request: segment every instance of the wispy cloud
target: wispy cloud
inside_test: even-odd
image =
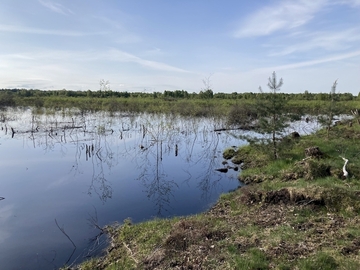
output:
[[[333,2],[335,2],[335,4],[342,4],[349,5],[353,7],[360,6],[360,0],[338,0]]]
[[[163,63],[155,61],[147,60],[128,53],[116,49],[112,49],[108,54],[109,60],[124,62],[133,62],[145,67],[157,70],[167,71],[180,72],[189,72],[185,70],[180,68],[179,68]]]
[[[102,16],[93,16],[97,21],[101,21],[102,22],[107,26],[106,29],[112,29],[111,34],[112,35],[115,42],[119,44],[134,43],[141,42],[142,38],[136,34],[130,32],[122,23],[117,20],[113,20],[109,18]],[[125,17],[130,17],[125,14],[121,14]]]
[[[319,0],[315,1],[311,0],[304,0],[296,1],[286,0],[278,3],[277,5],[267,6],[261,9],[248,17],[234,33],[234,37],[239,38],[243,37],[268,35],[276,31],[292,29],[304,25],[313,19],[316,13],[320,11],[322,7],[326,4],[327,0]]]
[[[8,32],[21,33],[34,34],[49,35],[70,36],[81,36],[96,35],[103,34],[106,32],[92,32],[94,33],[88,32],[82,32],[67,30],[56,30],[50,29],[52,30],[21,26],[20,26],[0,24],[0,32]]]
[[[258,70],[269,70],[267,69],[274,70],[279,70],[294,69],[304,67],[312,66],[324,63],[333,62],[339,61],[360,56],[360,50],[356,50],[358,51],[355,51],[343,54],[329,56],[324,58],[308,61],[299,62],[291,64],[283,65],[278,66],[269,68],[262,68]]]
[[[113,62],[134,63],[138,64],[141,66],[155,70],[184,73],[188,73],[189,71],[160,62],[156,61],[148,60],[127,52],[116,49],[108,49],[110,50],[98,51],[89,50],[87,51],[77,51],[55,50],[48,50],[34,51],[27,53],[10,54],[6,54],[0,55],[0,59],[11,61],[16,61],[20,60],[29,61],[38,61],[42,63],[59,63],[60,67],[62,62],[71,61],[75,59],[79,62],[98,62],[109,61]]]
[[[53,1],[38,0],[40,4],[54,12],[64,15],[75,14],[71,10],[58,3],[52,2]]]
[[[269,54],[272,56],[282,56],[291,54],[295,53],[304,52],[315,50],[337,51],[349,49],[356,45],[360,39],[360,29],[353,28],[342,31],[334,32],[320,32],[318,31],[310,33],[301,33],[294,37],[288,37],[288,39],[294,38],[294,44],[285,46],[275,46],[275,51]],[[301,42],[297,42],[300,38]]]

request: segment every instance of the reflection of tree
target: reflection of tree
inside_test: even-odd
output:
[[[223,176],[215,172],[215,167],[218,166],[216,156],[217,155],[220,138],[219,134],[213,132],[214,127],[210,127],[208,122],[203,119],[165,118],[143,118],[138,133],[137,148],[134,149],[136,153],[132,153],[133,149],[127,149],[126,154],[128,156],[132,154],[133,158],[137,165],[137,169],[140,173],[138,178],[143,183],[148,197],[153,200],[157,208],[158,215],[160,215],[170,207],[171,199],[173,196],[174,189],[178,188],[179,179],[176,179],[177,175],[173,173],[168,173],[169,169],[163,164],[170,155],[174,155],[174,159],[181,159],[178,165],[185,164],[189,166],[182,169],[185,174],[183,181],[188,184],[190,180],[198,182],[197,186],[202,192],[201,198],[208,199],[214,188],[220,184]],[[193,176],[192,168],[202,168]]]
[[[169,179],[163,164],[163,154],[170,150],[171,142],[173,138],[174,130],[166,128],[167,123],[162,121],[158,122],[148,121],[146,125],[142,125],[142,129],[141,146],[137,149],[136,158],[137,167],[140,172],[138,179],[142,182],[146,190],[148,198],[153,200],[157,208],[157,215],[162,217],[163,211],[167,211],[166,206],[170,206],[170,200],[173,195],[173,189],[179,187],[174,179]]]
[[[204,156],[201,158],[208,160],[208,165],[203,167],[207,169],[205,171],[204,169],[204,174],[199,177],[201,179],[198,184],[198,188],[202,191],[202,198],[205,199],[209,197],[211,190],[211,188],[216,186],[221,181],[221,177],[219,174],[216,180],[212,180],[212,176],[216,175],[215,174],[214,170],[217,165],[215,161],[216,161],[215,158],[219,141],[219,135],[214,132],[211,135],[212,139],[209,146],[208,144],[208,150],[206,153],[204,150]]]
[[[88,147],[88,151],[86,155],[91,159],[92,165],[93,170],[91,183],[88,190],[88,194],[91,195],[92,192],[95,192],[103,202],[112,197],[112,189],[110,185],[106,179],[104,173],[104,163],[108,164],[109,171],[112,166],[111,160],[113,159],[113,153],[107,145],[106,138],[104,136],[104,147],[101,147],[101,136],[99,136],[99,140],[95,141],[95,148],[92,143],[91,150],[89,145]],[[96,189],[95,183],[99,183],[99,190]]]
[[[74,164],[73,169],[76,173],[85,173],[79,170],[79,165],[84,154],[85,162],[91,162],[92,173],[91,174],[91,181],[88,189],[88,193],[90,196],[94,193],[98,195],[98,197],[105,203],[107,199],[112,198],[112,188],[105,176],[104,164],[107,166],[106,171],[109,172],[114,165],[114,153],[111,149],[107,140],[107,136],[109,135],[109,131],[104,128],[98,128],[98,131],[88,131],[87,133],[91,134],[93,137],[82,139],[78,136],[82,134],[75,133],[76,137],[72,140],[76,145],[76,149],[75,160]]]
[[[186,154],[184,158],[189,165],[189,167],[199,166],[201,163],[201,174],[195,178],[199,180],[197,187],[202,191],[201,198],[206,199],[210,197],[212,189],[221,183],[222,176],[215,172],[216,166],[219,166],[216,159],[220,137],[219,139],[219,134],[213,132],[214,128],[207,125],[207,121],[200,122],[192,119],[189,133],[183,133],[185,141]]]

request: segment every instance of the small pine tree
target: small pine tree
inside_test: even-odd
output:
[[[328,106],[325,107],[325,109],[324,114],[318,117],[318,120],[321,125],[327,130],[327,139],[329,139],[329,132],[334,121],[334,119],[335,115],[339,113],[339,108],[338,110],[337,102],[339,98],[336,92],[337,83],[337,79],[333,84],[329,96],[329,101]]]
[[[270,94],[265,94],[262,90],[261,85],[259,88],[262,97],[257,100],[257,109],[259,116],[259,129],[261,133],[267,134],[271,134],[271,139],[273,150],[273,155],[274,159],[278,159],[278,146],[277,141],[279,136],[281,136],[284,129],[288,126],[287,122],[288,118],[285,114],[286,99],[280,94],[278,92],[283,84],[283,80],[281,77],[280,81],[277,81],[276,73],[272,72],[272,77],[268,79],[268,86],[270,90]]]

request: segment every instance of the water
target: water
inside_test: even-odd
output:
[[[166,115],[133,115],[121,113],[112,115],[103,112],[91,114],[83,114],[70,110],[38,114],[29,109],[9,109],[0,113],[0,168],[1,172],[0,197],[5,197],[0,202],[0,269],[55,269],[65,264],[78,263],[88,256],[97,255],[105,246],[105,240],[90,241],[101,232],[95,227],[122,221],[128,217],[134,222],[140,222],[157,217],[161,218],[194,214],[207,210],[218,198],[220,194],[236,189],[240,184],[237,178],[239,172],[231,169],[225,174],[215,170],[224,167],[222,153],[225,148],[245,143],[237,138],[234,132],[214,132],[213,129],[225,127],[222,120],[203,118],[185,118]]]

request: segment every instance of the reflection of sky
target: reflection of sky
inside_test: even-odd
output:
[[[6,224],[7,224],[9,219],[13,216],[13,205],[9,204],[5,204],[1,207],[0,208],[0,244],[3,245],[4,245],[5,242],[10,235],[10,233],[6,228]]]
[[[14,127],[17,132],[12,140],[10,131],[0,130],[0,169],[2,173],[2,180],[0,184],[0,196],[6,198],[0,202],[0,260],[5,268],[47,269],[61,266],[68,258],[72,251],[72,245],[56,226],[55,219],[77,245],[77,250],[72,260],[79,256],[81,258],[90,238],[99,232],[90,228],[88,218],[96,216],[101,226],[130,217],[135,223],[157,216],[161,217],[192,214],[205,210],[216,201],[220,194],[236,188],[239,184],[236,178],[237,172],[230,170],[228,174],[216,173],[215,168],[222,167],[222,152],[225,148],[238,144],[239,140],[224,133],[217,135],[212,129],[221,127],[222,123],[210,121],[206,119],[187,119],[163,116],[159,117],[145,115],[128,117],[117,116],[110,118],[103,113],[88,115],[32,115],[31,112],[11,111],[11,122],[0,123],[0,127]],[[60,126],[71,125],[74,120],[74,126],[81,126],[86,122],[86,133],[83,128],[62,130]],[[39,131],[32,135],[29,131],[37,125]],[[178,148],[178,156],[175,155],[176,144]]]

